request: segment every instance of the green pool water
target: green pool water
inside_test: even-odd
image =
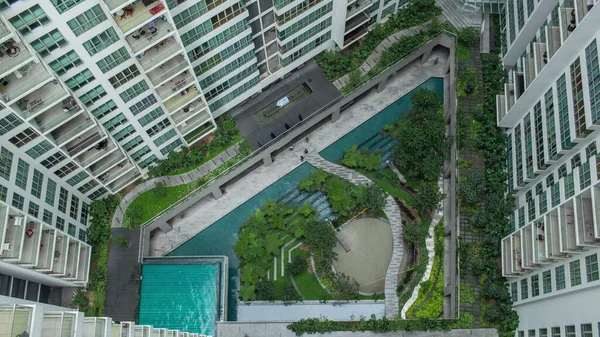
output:
[[[361,144],[377,132],[381,131],[386,124],[392,123],[402,117],[412,109],[411,98],[414,91],[419,88],[424,88],[432,90],[438,93],[443,101],[444,89],[443,78],[430,78],[415,89],[399,99],[369,119],[320,152],[321,156],[331,162],[337,162],[343,157],[345,149],[350,148],[356,144]]]
[[[218,309],[218,264],[142,264],[142,281],[140,289],[140,300],[138,316],[139,325],[151,325],[158,328],[176,329],[187,332],[214,335],[215,322]]]

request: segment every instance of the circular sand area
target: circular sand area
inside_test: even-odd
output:
[[[356,280],[360,284],[359,291],[362,293],[379,293],[384,291],[385,279],[386,272],[392,255],[393,242],[392,233],[389,223],[383,220],[376,218],[365,217],[357,219],[343,226],[342,231],[335,231],[339,239],[334,251],[338,254],[337,258],[334,262],[334,266],[337,272],[341,272]],[[340,240],[345,243],[345,248],[340,244]],[[350,250],[346,252],[346,248]]]

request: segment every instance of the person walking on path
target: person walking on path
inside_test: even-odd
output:
[[[308,154],[309,151],[305,148],[304,150],[304,154]]]
[[[301,161],[304,161],[304,157],[302,154],[300,157]]]
[[[288,148],[290,149],[288,150],[293,151],[294,147],[293,145]]]

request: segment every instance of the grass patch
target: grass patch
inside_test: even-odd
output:
[[[385,298],[385,294],[383,293],[377,293],[379,294],[371,295],[362,295],[362,293],[359,297],[360,300],[384,300]]]
[[[143,224],[188,194],[189,185],[187,184],[170,187],[165,187],[166,194],[163,196],[158,196],[153,189],[143,193],[134,200],[128,207],[140,207],[142,211],[141,223]]]
[[[398,198],[404,200],[409,206],[414,207],[414,201],[413,196],[409,193],[383,180],[379,179],[375,177],[370,177],[373,181],[381,187],[388,193],[393,196]]]
[[[225,145],[219,147],[215,149],[211,152],[200,162],[196,164],[185,167],[168,173],[167,176],[174,176],[183,174],[193,170],[199,167],[207,162],[211,160],[235,144],[243,140],[243,135],[239,134],[229,143]]]
[[[298,275],[294,276],[294,280],[298,288],[306,300],[329,300],[333,299],[331,295],[321,286],[314,274],[310,274],[307,269]],[[292,258],[296,256],[301,256],[304,258],[309,258],[309,253],[297,248],[291,252]]]
[[[464,63],[469,62],[470,58],[470,48],[460,43],[457,46],[457,58],[458,62],[460,62]]]

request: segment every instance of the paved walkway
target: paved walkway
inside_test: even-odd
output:
[[[112,226],[113,228],[117,228],[121,227],[122,219],[129,205],[141,194],[155,187],[157,183],[161,182],[168,186],[175,186],[190,183],[208,174],[224,163],[238,154],[239,154],[239,147],[240,143],[239,142],[221,153],[219,155],[193,170],[183,174],[174,176],[163,176],[151,179],[139,184],[122,199],[113,217]]]
[[[339,303],[331,302],[324,304],[314,301],[307,301],[303,302],[298,302],[292,305],[275,304],[270,302],[258,304],[247,305],[240,303],[237,310],[237,322],[269,322],[275,319],[279,321],[297,321],[303,318],[312,317],[326,317],[331,320],[348,320],[353,318],[357,319],[362,316],[369,317],[373,314],[378,318],[382,318],[385,313],[385,306],[383,301],[376,302],[372,301],[365,303],[362,301],[358,303],[353,302],[341,302]]]
[[[152,256],[163,256],[188,240],[254,196],[261,191],[301,165],[300,156],[305,148],[312,152],[319,152],[406,94],[431,77],[443,77],[443,68],[448,53],[435,51],[432,53],[431,58],[439,57],[439,62],[435,64],[431,63],[421,64],[418,60],[405,67],[395,76],[390,78],[385,89],[377,94],[374,89],[361,100],[343,112],[337,122],[325,124],[310,134],[308,143],[304,140],[297,142],[293,151],[284,151],[275,157],[275,161],[271,165],[259,167],[239,180],[226,187],[226,194],[217,200],[209,196],[199,201],[170,221],[174,229],[166,233],[158,230],[150,240],[150,251]]]
[[[394,199],[388,194],[384,211],[389,221],[392,232],[393,243],[392,256],[386,273],[384,290],[385,296],[385,309],[386,317],[392,319],[399,313],[399,301],[396,290],[397,288],[401,263],[404,252],[403,242],[402,215],[400,209]],[[371,180],[359,173],[343,166],[332,163],[324,159],[316,153],[312,153],[307,156],[306,160],[315,167],[321,168],[330,173],[350,181],[355,184],[360,185],[370,184]]]

